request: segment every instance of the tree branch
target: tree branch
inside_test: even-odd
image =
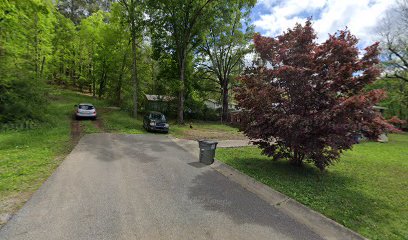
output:
[[[385,77],[391,79],[392,79],[396,78],[408,83],[408,78],[400,75],[396,73],[392,74],[394,75],[388,75],[387,73]]]

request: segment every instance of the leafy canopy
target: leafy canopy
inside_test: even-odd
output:
[[[259,147],[263,149],[263,153],[276,159],[285,158],[290,159],[295,165],[300,165],[305,161],[313,162],[315,166],[322,170],[337,159],[342,151],[351,148],[355,142],[355,136],[360,133],[370,138],[375,138],[390,126],[382,118],[372,107],[386,95],[381,89],[365,92],[364,87],[375,80],[379,76],[380,72],[376,66],[379,62],[378,56],[379,52],[377,43],[367,47],[362,54],[357,47],[358,40],[348,31],[340,31],[330,36],[328,40],[320,44],[316,42],[316,34],[309,19],[303,26],[299,24],[276,38],[264,37],[258,34],[254,36],[255,49],[260,58],[240,78],[240,85],[237,89],[236,99],[243,110],[243,129],[246,135],[253,140]]]

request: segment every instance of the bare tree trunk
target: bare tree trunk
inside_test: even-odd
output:
[[[180,70],[180,86],[178,100],[178,116],[177,120],[178,124],[184,124],[184,100],[185,82],[186,54],[187,56],[186,51],[187,46],[181,50],[180,56],[179,54]]]
[[[121,104],[121,93],[123,77],[126,63],[127,59],[127,53],[125,50],[125,52],[122,63],[121,70],[119,77],[118,82],[116,86],[115,92],[116,94],[116,99],[115,101],[116,105],[120,106]]]
[[[39,39],[38,34],[39,36],[38,25],[38,14],[35,14],[34,23],[35,32],[34,41],[34,46],[35,64],[35,70],[36,78],[40,77],[39,76],[39,60],[40,56],[39,51]]]
[[[179,100],[178,103],[178,123],[180,124],[184,124],[184,85],[185,77],[184,66],[183,66],[180,73],[180,87],[178,99]],[[182,65],[184,65],[183,63]]]
[[[290,159],[290,163],[295,166],[300,167],[302,167],[303,166],[304,154],[301,154],[298,150],[294,149],[296,150],[293,150],[293,157],[294,158]]]
[[[132,22],[132,61],[132,77],[133,97],[133,117],[136,118],[137,118],[138,106],[138,92],[137,94],[138,88],[137,69],[137,61],[136,56],[137,58],[136,39],[136,27],[134,26],[134,22]]]
[[[75,61],[76,55],[76,51],[74,51],[74,57],[72,61],[72,67],[71,71],[70,76],[72,82],[72,86],[76,89],[76,84],[77,86],[76,79],[76,68],[75,70],[76,66],[74,65],[76,65]]]
[[[101,98],[104,93],[106,81],[107,74],[105,64],[103,64],[103,68],[101,77],[99,85],[98,98],[101,99]]]
[[[92,94],[95,99],[96,96],[96,82],[95,77],[92,76]]]
[[[222,89],[222,114],[221,121],[223,122],[227,122],[228,120],[229,104],[228,93],[229,95],[228,84],[228,80],[226,79],[224,79]]]
[[[137,42],[136,44],[137,38],[136,40],[138,30],[136,24],[136,10],[137,4],[136,6],[137,1],[135,0],[130,0],[130,3],[125,0],[121,0],[120,2],[126,9],[128,13],[128,19],[130,23],[131,40],[132,56],[132,79],[133,101],[133,109],[132,114],[134,118],[137,118],[138,106],[138,87],[137,66]]]
[[[89,78],[91,78],[92,84],[91,89],[92,95],[95,99],[96,95],[96,83],[95,79],[93,75],[93,67],[92,63],[89,63],[89,70],[88,75],[89,73]]]

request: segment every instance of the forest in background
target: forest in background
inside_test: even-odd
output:
[[[0,2],[0,123],[6,123],[24,121],[28,119],[34,121],[45,121],[44,116],[48,99],[47,94],[50,85],[56,85],[91,94],[96,97],[105,99],[127,111],[135,117],[144,110],[144,94],[172,95],[177,101],[177,106],[172,111],[180,124],[184,122],[184,115],[202,119],[209,115],[203,102],[207,99],[215,99],[222,102],[223,108],[220,119],[227,120],[228,103],[233,101],[233,88],[236,83],[235,79],[245,67],[245,56],[252,51],[251,41],[254,29],[250,22],[250,11],[257,1],[253,0],[157,0],[58,0],[6,0]],[[408,99],[407,62],[406,25],[407,1],[400,1],[395,10],[390,8],[390,16],[379,27],[383,43],[383,62],[385,75],[369,88],[385,88],[389,97],[381,104],[387,108],[386,117],[397,116],[402,119],[408,119]]]

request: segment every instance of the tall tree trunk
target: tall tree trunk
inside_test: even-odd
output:
[[[96,80],[94,76],[92,76],[92,94],[95,99],[96,96]]]
[[[229,104],[228,93],[229,95],[228,84],[228,79],[224,79],[223,81],[222,90],[222,114],[221,121],[223,122],[227,122],[228,120]]]
[[[299,167],[303,166],[304,154],[300,153],[297,149],[294,149],[293,152],[293,156],[290,160],[290,163],[295,166]]]
[[[38,23],[38,14],[35,14],[34,21],[34,26],[35,30],[34,35],[34,51],[35,61],[34,65],[35,69],[35,73],[37,80],[39,77],[39,63],[40,59],[39,46],[39,39],[38,34],[39,36]]]
[[[91,93],[92,91],[92,96],[95,97],[96,95],[96,91],[95,80],[93,74],[93,68],[92,70],[93,66],[91,62],[89,64],[88,74],[90,79],[91,79],[92,85],[90,87]]]
[[[137,61],[136,56],[137,58],[136,39],[136,27],[134,21],[132,21],[132,27],[131,25],[132,31],[132,77],[133,97],[133,117],[136,118],[137,118],[138,106],[138,92],[137,94],[138,88],[137,69]]]
[[[100,81],[98,94],[98,98],[100,99],[104,93],[106,78],[107,73],[106,72],[106,68],[104,65],[103,70]]]
[[[75,61],[76,57],[76,52],[75,50],[73,55],[74,55],[72,62],[72,68],[70,73],[70,77],[72,82],[72,86],[73,86],[75,90],[76,88],[76,75],[75,77],[76,73],[76,68],[75,70],[76,66],[74,65],[76,65]]]
[[[127,59],[127,52],[126,50],[123,59],[120,73],[118,81],[116,86],[115,93],[116,94],[115,97],[116,100],[115,101],[116,105],[119,106],[121,105],[121,93],[123,77],[126,63]]]
[[[179,56],[180,76],[180,86],[178,100],[178,119],[177,117],[178,124],[184,124],[184,101],[185,81],[185,75],[186,55],[186,50],[185,48],[181,50],[181,55]]]

